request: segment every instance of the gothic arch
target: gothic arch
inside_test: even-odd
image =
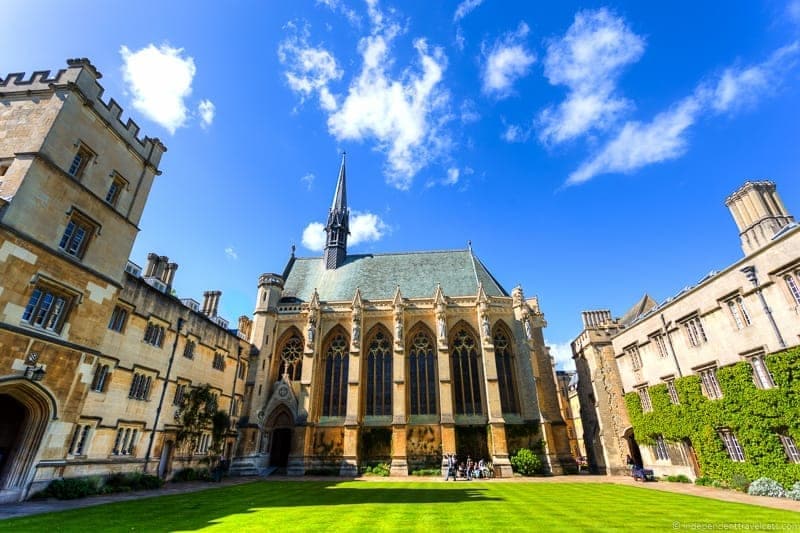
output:
[[[454,414],[459,415],[481,415],[485,412],[483,387],[481,351],[480,338],[475,330],[465,320],[461,320],[451,328],[449,336],[449,344]]]
[[[393,336],[383,324],[379,323],[371,328],[365,338],[366,342],[362,346],[363,360],[362,364],[363,370],[362,389],[364,396],[364,416],[392,416],[392,380],[393,366],[392,362],[393,352],[392,346]]]
[[[335,324],[326,335],[322,344],[322,351],[320,355],[321,376],[322,382],[320,387],[322,392],[320,399],[321,405],[320,412],[321,416],[345,416],[347,407],[349,352],[350,341],[348,333],[340,324]]]
[[[495,360],[502,413],[518,414],[520,412],[517,385],[517,378],[516,357],[514,337],[509,326],[502,320],[498,320],[492,330],[492,338],[494,346]]]
[[[4,404],[0,418],[8,416],[12,407],[22,416],[17,428],[17,437],[8,451],[8,456],[0,473],[0,501],[9,501],[23,499],[34,474],[34,464],[50,420],[57,418],[57,403],[48,390],[39,384],[20,378],[11,378],[0,381],[0,403]]]
[[[274,381],[280,380],[285,372],[289,375],[289,379],[295,381],[299,380],[302,373],[303,356],[304,348],[304,337],[298,328],[294,326],[290,326],[281,334],[276,345],[276,375]]]
[[[406,346],[407,372],[409,415],[433,415],[438,414],[438,395],[437,354],[436,337],[431,329],[423,322],[419,321],[411,328],[406,336]]]

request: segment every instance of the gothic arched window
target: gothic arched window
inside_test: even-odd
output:
[[[280,365],[278,378],[281,379],[284,374],[288,375],[288,378],[295,381],[300,380],[302,371],[303,343],[299,335],[293,334],[283,345],[280,352]]]
[[[322,416],[345,416],[347,402],[348,354],[348,342],[345,336],[340,333],[334,335],[324,352],[325,364],[324,385],[322,403]]]
[[[376,333],[369,342],[367,351],[366,380],[366,416],[383,416],[392,414],[392,344],[388,334],[381,330]]]
[[[519,411],[514,378],[514,356],[508,334],[502,328],[497,328],[494,335],[495,357],[502,413],[518,413]]]
[[[480,363],[477,343],[474,335],[465,328],[459,328],[451,343],[451,356],[454,403],[454,413],[460,415],[475,415],[483,413],[481,395],[479,367]]]
[[[431,335],[424,331],[420,331],[412,337],[408,354],[410,410],[410,415],[433,415],[438,413],[435,344]]]

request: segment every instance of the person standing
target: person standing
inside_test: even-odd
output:
[[[445,481],[449,480],[450,476],[452,476],[455,483],[456,479],[456,463],[454,454],[451,453],[447,455],[447,475]]]

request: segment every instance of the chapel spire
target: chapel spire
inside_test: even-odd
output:
[[[335,269],[343,264],[346,256],[347,237],[349,233],[349,213],[346,196],[346,153],[343,152],[340,169],[335,192],[325,229],[327,237],[324,252],[324,260],[326,269]]]

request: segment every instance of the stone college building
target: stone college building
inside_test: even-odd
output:
[[[112,99],[104,100],[99,73],[87,59],[74,59],[54,75],[47,71],[0,76],[0,502],[20,500],[58,478],[140,471],[168,477],[174,470],[200,462],[216,445],[236,473],[264,473],[274,466],[296,476],[326,468],[347,476],[374,462],[390,462],[392,475],[405,475],[417,468],[441,465],[443,452],[491,460],[497,475],[510,476],[509,453],[522,447],[536,447],[550,472],[560,473],[571,457],[550,359],[543,341],[544,316],[535,297],[526,299],[520,286],[508,293],[468,246],[466,250],[348,255],[349,218],[344,157],[326,227],[327,241],[322,258],[291,257],[282,272],[259,277],[254,318],[240,317],[234,330],[217,313],[220,291],[206,291],[202,302],[175,296],[172,288],[178,265],[164,256],[149,254],[144,270],[129,259],[142,212],[166,148],[157,138],[141,137],[134,121],[121,122],[121,107]],[[208,428],[189,440],[181,439],[185,398],[201,386],[209,390],[208,402],[228,416],[231,424],[218,435]]]

